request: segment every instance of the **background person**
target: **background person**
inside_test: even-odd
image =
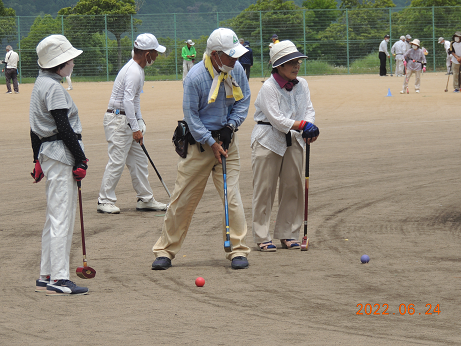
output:
[[[205,188],[210,172],[222,202],[224,202],[224,186],[221,156],[225,156],[227,165],[227,188],[230,238],[233,250],[226,253],[226,257],[231,263],[232,269],[243,269],[249,267],[247,256],[251,249],[244,244],[247,227],[239,186],[240,161],[238,139],[235,131],[246,119],[250,102],[250,89],[243,69],[237,59],[247,51],[238,41],[236,34],[228,28],[218,28],[209,35],[203,60],[194,66],[184,81],[184,89],[183,104],[184,118],[197,145],[190,145],[186,157],[179,160],[175,186],[170,205],[165,216],[161,236],[153,247],[153,252],[156,258],[152,265],[152,270],[165,270],[171,266],[171,261],[180,250],[188,231],[193,215]],[[226,228],[224,214],[222,212],[222,232],[225,239]],[[216,208],[221,211],[223,206],[217,204]]]
[[[246,42],[241,43],[247,50],[247,52],[240,57],[239,56],[239,61],[243,68],[244,68],[247,78],[248,81],[250,77],[250,71],[253,64],[253,52],[248,41],[244,41]]]
[[[406,41],[406,49],[405,53],[409,50],[411,49],[411,43],[412,39],[411,35],[407,34],[405,37]]]
[[[415,74],[415,92],[418,93],[420,92],[420,80],[421,72],[426,70],[426,59],[424,54],[420,46],[420,42],[418,39],[414,39],[411,43],[412,49],[408,50],[404,55],[405,62],[406,68],[406,75],[405,77],[402,91],[399,93],[404,94],[408,86],[409,80],[412,74]]]
[[[395,42],[391,49],[391,53],[392,53],[395,59],[396,65],[395,69],[395,73],[397,77],[400,77],[404,75],[404,63],[403,65],[404,60],[403,55],[406,51],[406,49],[405,36],[401,36],[399,40]]]
[[[15,52],[14,52],[12,47],[13,46],[9,45],[6,47],[6,51],[5,60],[1,62],[5,65],[5,76],[6,80],[7,94],[12,94],[10,81],[13,80],[13,88],[15,93],[19,93],[17,76],[18,72],[17,68],[19,60],[19,55]]]
[[[196,44],[191,40],[190,39],[184,42],[187,44],[182,48],[183,66],[183,81],[190,70],[194,64],[195,59],[196,55],[196,51],[194,45]]]
[[[166,48],[158,44],[156,37],[149,33],[138,35],[134,43],[134,56],[119,72],[115,80],[107,110],[104,117],[104,127],[106,139],[108,143],[108,153],[109,159],[103,177],[99,194],[97,211],[101,213],[116,214],[120,213],[120,209],[115,205],[117,199],[115,189],[121,177],[125,164],[129,169],[133,186],[137,194],[137,201],[136,210],[147,211],[166,210],[167,205],[155,200],[148,178],[148,160],[141,146],[146,128],[141,112],[140,101],[140,96],[144,83],[144,68],[153,64],[159,53],[165,52]]]
[[[86,176],[87,161],[81,140],[82,127],[79,119],[78,110],[71,97],[60,84],[62,78],[71,74],[74,65],[73,59],[80,55],[83,51],[75,49],[63,35],[51,35],[41,41],[36,48],[40,70],[32,91],[30,106],[30,132],[35,164],[35,168],[31,174],[37,184],[43,177],[47,177],[46,188],[47,207],[46,212],[46,219],[42,234],[42,244],[40,278],[36,282],[36,291],[45,292],[49,295],[75,295],[88,293],[88,288],[78,286],[73,282],[69,280],[69,259],[74,226],[78,192],[76,181],[82,180]]]
[[[390,36],[389,35],[385,35],[383,41],[380,43],[379,48],[380,69],[380,76],[387,76],[386,64],[386,60],[390,57],[390,55],[387,49],[387,44],[389,41]]]
[[[66,77],[66,80],[68,84],[68,86],[67,90],[73,90],[71,78],[71,75],[70,75]]]
[[[457,31],[452,37],[452,41],[450,43],[450,47],[448,53],[452,55],[451,62],[452,62],[453,82],[454,92],[458,93],[459,91],[460,83],[459,85],[460,80],[461,48],[461,32]]]
[[[253,180],[253,211],[252,215],[254,239],[261,251],[270,252],[276,251],[276,247],[273,243],[269,232],[272,208],[279,181],[278,197],[279,207],[275,225],[274,238],[280,239],[282,247],[289,249],[300,249],[299,234],[303,221],[304,202],[303,149],[306,138],[309,144],[317,139],[319,132],[317,127],[313,124],[315,119],[315,112],[311,102],[308,84],[305,79],[297,77],[302,60],[308,57],[299,52],[291,41],[283,41],[271,48],[272,76],[263,85],[255,102],[256,109],[254,119],[256,123],[251,136]]]
[[[451,59],[451,54],[448,53],[450,46],[450,42],[446,40],[442,37],[439,37],[438,42],[440,44],[442,44],[446,53],[446,61],[447,71],[446,75],[452,74],[451,69],[451,64],[452,66]]]

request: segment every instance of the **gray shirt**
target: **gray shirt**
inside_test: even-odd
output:
[[[68,116],[70,125],[76,134],[81,134],[82,128],[78,114],[78,110],[71,97],[60,84],[61,76],[57,74],[40,70],[39,75],[35,82],[31,97],[30,106],[30,113],[29,117],[31,130],[41,139],[52,136],[58,133],[55,121],[50,111],[60,109],[68,109]],[[39,154],[39,158],[43,155],[66,164],[73,166],[75,161],[73,155],[65,145],[62,140],[42,143]],[[83,151],[83,142],[79,141],[80,145]]]

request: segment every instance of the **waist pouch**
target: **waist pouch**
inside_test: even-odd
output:
[[[180,157],[185,158],[187,157],[188,145],[191,144],[195,144],[196,142],[191,133],[186,122],[182,120],[177,122],[178,124],[173,134],[172,141],[175,147],[175,150]]]

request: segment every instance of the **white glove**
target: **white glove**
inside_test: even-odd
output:
[[[146,125],[143,119],[139,119],[138,121],[137,119],[139,129],[142,133],[144,135],[146,131]]]

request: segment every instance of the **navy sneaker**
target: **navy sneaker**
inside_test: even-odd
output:
[[[170,259],[167,257],[157,257],[153,263],[152,264],[152,270],[165,270],[172,266],[171,263],[171,259]]]
[[[247,258],[242,256],[237,256],[233,258],[231,264],[232,269],[245,269],[249,267],[249,264]]]
[[[459,89],[454,89],[453,93],[454,92],[455,93],[459,93],[460,92]]]
[[[88,294],[88,288],[84,287],[78,287],[73,281],[63,279],[56,282],[50,282],[47,286],[47,296],[68,295],[81,295]]]
[[[36,281],[36,285],[35,292],[46,292],[47,288],[47,286],[50,282],[50,278],[49,276],[45,279],[47,280],[37,279]]]

